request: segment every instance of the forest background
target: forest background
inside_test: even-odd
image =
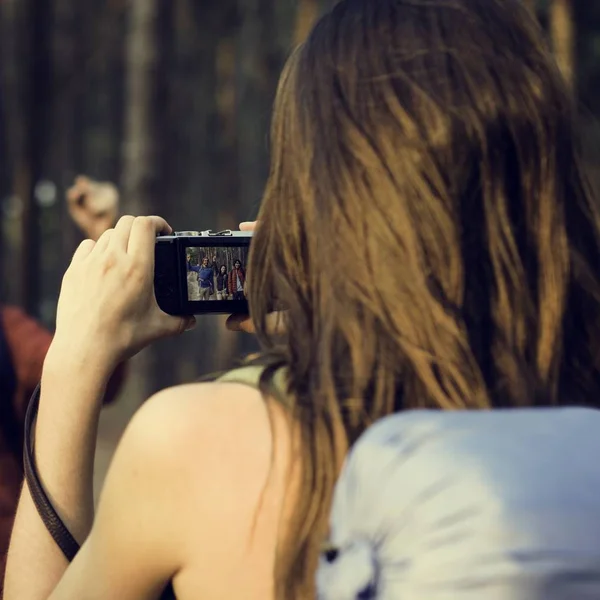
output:
[[[230,228],[255,217],[268,171],[268,122],[277,80],[286,56],[305,36],[319,14],[335,2],[329,0],[25,0],[1,0],[0,9],[0,300],[21,306],[52,329],[61,277],[81,237],[66,215],[65,192],[79,173],[116,184],[121,194],[121,212],[133,214],[161,214],[178,230]],[[100,482],[114,446],[132,412],[154,391],[176,383],[190,381],[205,373],[231,367],[245,353],[255,349],[253,338],[225,331],[223,317],[202,317],[198,329],[178,339],[161,342],[135,358],[121,401],[104,412],[100,432],[97,474]],[[589,168],[596,183],[600,182],[600,0],[523,0],[534,9],[550,38],[560,66],[577,94]]]

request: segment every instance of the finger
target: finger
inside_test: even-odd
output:
[[[84,214],[88,211],[86,210],[87,196],[88,192],[79,186],[74,186],[69,189],[66,194],[67,209],[72,216],[79,214]]]
[[[132,227],[136,217],[128,215],[120,218],[115,226],[113,235],[111,236],[109,245],[114,248],[122,251],[127,252]]]
[[[67,190],[67,200],[71,203],[76,203],[82,195],[86,195],[89,191],[89,185],[90,181],[87,177],[83,176],[78,176],[75,180],[73,185]]]
[[[157,234],[164,233],[168,234],[172,233],[172,229],[166,221],[160,217],[156,216],[150,216],[146,217],[137,217],[132,224],[127,253],[139,258],[139,260],[154,268],[154,249]]]
[[[77,202],[82,194],[79,190],[74,188],[70,188],[67,192],[66,197],[70,209],[72,209],[77,206]]]
[[[103,252],[108,248],[113,232],[114,234],[114,229],[108,229],[101,234],[97,241],[93,250],[96,255]]]
[[[91,253],[94,248],[96,244],[92,239],[85,240],[79,245],[72,258],[72,263],[80,261],[84,259]]]
[[[189,317],[184,317],[180,319],[181,323],[180,325],[180,329],[179,333],[183,333],[195,329],[197,325],[197,321],[195,317],[191,316],[187,316]]]
[[[239,224],[239,227],[240,231],[254,231],[256,228],[259,222],[257,221],[253,221],[251,222],[243,222]]]
[[[79,175],[75,178],[74,183],[74,187],[77,187],[82,188],[88,190],[91,182],[91,181],[89,177],[85,175]]]

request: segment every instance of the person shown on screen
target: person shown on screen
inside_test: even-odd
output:
[[[218,271],[216,278],[216,291],[218,300],[226,300],[228,297],[228,291],[227,286],[228,276],[227,269],[226,265],[221,265]]]
[[[234,267],[228,277],[228,293],[233,300],[244,300],[245,271],[239,259],[234,262]]]
[[[200,268],[198,265],[193,262],[194,258],[191,253],[187,253],[189,254],[186,254],[186,261],[188,273],[190,270],[199,274]]]
[[[200,267],[198,271],[199,289],[200,300],[210,300],[214,293],[214,267],[209,262],[208,257],[203,257]]]

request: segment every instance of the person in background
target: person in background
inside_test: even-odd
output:
[[[495,411],[412,411],[388,416],[370,427],[353,446],[336,486],[331,513],[328,542],[324,546],[316,578],[318,600],[408,600],[597,600],[600,596],[600,472],[593,457],[600,455],[600,410],[570,407],[557,410],[528,409]]]
[[[226,265],[221,265],[217,274],[216,279],[216,284],[217,300],[226,300],[228,297],[228,291],[227,286],[228,276],[227,269]]]
[[[41,379],[43,363],[52,340],[52,333],[16,306],[0,306],[0,594],[1,598],[8,543],[23,477],[22,450],[24,417],[30,396]],[[68,210],[73,220],[87,238],[96,239],[105,231],[114,225],[117,216],[118,202],[114,186],[96,182],[86,177],[78,177],[67,193]],[[116,396],[123,377],[122,366],[108,384],[106,396],[108,402]]]
[[[117,218],[119,203],[119,192],[115,185],[110,182],[100,182],[93,180],[86,176],[78,176],[71,187],[67,191],[67,201],[70,215],[75,223],[89,239],[96,240],[108,229],[114,226]]]
[[[233,300],[244,300],[245,271],[239,259],[234,262],[234,267],[229,274],[228,281],[228,293]]]

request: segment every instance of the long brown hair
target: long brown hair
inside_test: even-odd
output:
[[[596,403],[600,397],[600,283],[600,217],[582,173],[575,141],[572,99],[543,40],[541,29],[519,0],[343,0],[318,22],[305,44],[294,52],[281,78],[272,123],[272,165],[250,258],[250,307],[264,351],[265,383],[278,366],[287,366],[295,418],[302,431],[303,483],[294,522],[278,564],[278,598],[310,598],[317,546],[326,530],[327,514],[340,458],[334,455],[334,422],[342,422],[350,444],[377,418],[410,408],[462,409]],[[285,338],[270,336],[265,322],[274,297],[287,309]]]

